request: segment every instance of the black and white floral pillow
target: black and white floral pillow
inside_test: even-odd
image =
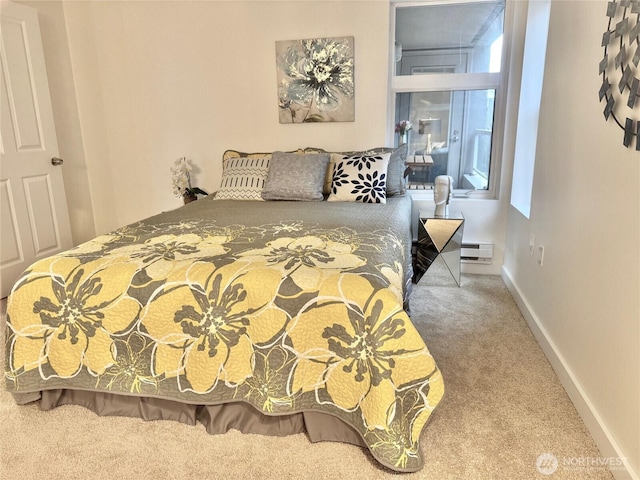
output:
[[[361,154],[348,156],[335,154],[331,188],[327,201],[341,201],[371,203],[386,203],[386,193],[387,171],[390,153],[369,155]]]

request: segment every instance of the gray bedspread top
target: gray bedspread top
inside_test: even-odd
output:
[[[259,225],[271,222],[277,224],[305,225],[309,228],[334,229],[345,232],[353,231],[375,237],[379,232],[393,232],[397,241],[401,243],[403,252],[397,251],[392,255],[395,260],[401,262],[404,270],[403,291],[404,306],[408,309],[408,301],[411,289],[412,268],[411,263],[411,197],[406,196],[387,197],[387,204],[373,204],[354,202],[243,201],[225,200],[213,200],[214,197],[207,197],[172,211],[165,212],[144,221],[149,224],[159,224],[201,219],[215,221],[217,225],[232,225],[236,223],[243,225]],[[381,262],[389,258],[389,250],[380,249],[377,253]]]

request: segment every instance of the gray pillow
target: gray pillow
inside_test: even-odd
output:
[[[304,154],[288,153],[276,151],[272,155],[268,175],[262,191],[262,199],[267,200],[287,200],[310,201],[323,201],[323,186],[329,160],[329,154],[325,153]]]
[[[406,191],[405,177],[404,173],[406,169],[406,161],[408,145],[404,144],[392,151],[387,172],[387,177],[386,192],[387,196],[400,196],[405,195]]]

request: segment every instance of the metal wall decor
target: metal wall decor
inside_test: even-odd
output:
[[[640,107],[640,85],[640,73],[638,66],[640,59],[640,25],[639,21],[640,13],[640,0],[613,0],[607,3],[606,15],[608,19],[607,30],[603,33],[601,45],[604,49],[604,56],[599,65],[599,72],[603,81],[599,93],[600,102],[605,102],[604,114],[606,121],[611,117],[624,132],[623,143],[627,148],[631,145],[633,137],[636,137],[635,149],[640,151]]]

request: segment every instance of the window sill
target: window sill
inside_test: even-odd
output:
[[[469,174],[464,174],[464,179],[463,186],[466,189],[485,190],[487,187],[487,179],[479,175]]]

